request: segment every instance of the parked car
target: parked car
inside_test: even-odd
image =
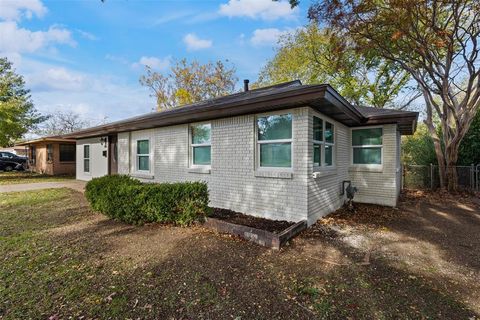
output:
[[[18,156],[12,153],[8,152],[0,152],[0,170],[6,171],[19,170],[19,171],[24,170],[27,166],[27,159],[26,157]]]

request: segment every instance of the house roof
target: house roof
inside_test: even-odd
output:
[[[216,119],[221,118],[266,112],[305,106],[309,106],[350,127],[378,124],[397,123],[402,134],[412,134],[415,130],[418,113],[405,111],[385,112],[381,114],[364,107],[354,107],[328,84],[310,85],[302,85],[299,80],[251,90],[200,102],[161,112],[154,112],[132,118],[86,129],[64,135],[62,137],[75,139],[99,136],[122,132]]]
[[[66,138],[61,136],[48,136],[50,137],[45,137],[31,140],[25,141],[18,143],[15,144],[15,146],[24,146],[41,143],[61,142],[66,143],[75,143],[75,140],[70,138]]]

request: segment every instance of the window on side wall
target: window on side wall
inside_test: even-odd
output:
[[[147,138],[143,140],[137,140],[136,165],[137,171],[142,171],[149,172],[150,170],[150,142]]]
[[[382,165],[383,134],[383,128],[375,128],[352,129],[352,161],[354,165]]]
[[[211,124],[196,124],[190,126],[191,146],[190,154],[191,158],[190,163],[192,167],[204,166],[209,167],[211,164]]]
[[[313,161],[314,167],[333,167],[335,160],[335,143],[334,124],[315,116],[313,118]]]
[[[84,172],[89,173],[90,171],[90,145],[84,145],[83,148],[83,166]]]
[[[47,144],[47,162],[52,162],[53,160],[53,145],[51,144]]]
[[[281,114],[279,115],[273,115],[258,117],[257,120],[257,151],[259,164],[257,165],[261,168],[276,168],[274,169],[288,168],[292,167],[292,114]]]

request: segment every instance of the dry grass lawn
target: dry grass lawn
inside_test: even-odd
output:
[[[0,194],[0,319],[34,318],[39,319],[93,318],[168,319],[275,319],[416,318],[477,319],[480,314],[480,206],[472,197],[433,196],[429,194],[408,192],[398,210],[364,205],[358,207],[356,214],[340,211],[311,228],[292,241],[289,246],[277,252],[229,236],[216,234],[199,227],[185,228],[158,225],[132,226],[110,220],[89,210],[83,195],[66,188],[31,192]]]
[[[23,171],[1,172],[0,170],[0,185],[19,184],[29,183],[46,182],[50,182],[69,181],[75,178],[72,176],[54,176],[42,174],[27,172],[29,171]]]

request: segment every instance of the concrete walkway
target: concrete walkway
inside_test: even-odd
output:
[[[71,181],[45,182],[33,183],[20,184],[0,185],[0,193],[5,192],[18,192],[36,190],[46,189],[53,188],[69,188],[83,193],[85,187],[86,181],[73,180]]]

